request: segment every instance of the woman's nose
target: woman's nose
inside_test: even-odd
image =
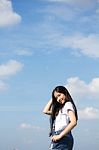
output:
[[[60,100],[59,96],[57,99],[58,103]]]

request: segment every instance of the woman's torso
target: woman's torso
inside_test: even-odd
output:
[[[61,110],[59,110],[59,112],[57,116],[56,117],[54,124],[55,131],[58,131],[63,129],[69,124],[70,120],[70,119],[68,115],[68,110],[70,110],[74,111],[74,110],[73,106],[71,102],[66,102],[64,106],[63,106]]]

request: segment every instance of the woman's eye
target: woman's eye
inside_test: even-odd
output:
[[[61,96],[59,95],[58,95],[57,98]]]
[[[57,100],[61,95],[62,94],[58,94],[56,97]]]

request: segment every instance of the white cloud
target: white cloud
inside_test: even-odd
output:
[[[86,107],[86,108],[81,110],[78,112],[80,120],[81,119],[99,119],[99,109],[98,109],[91,107]]]
[[[94,78],[89,85],[89,87],[90,91],[94,93],[94,95],[98,93],[99,91],[99,78]]]
[[[38,126],[34,126],[30,124],[23,123],[18,127],[21,129],[32,129],[38,131],[43,131],[44,129]]]
[[[76,52],[81,53],[87,56],[95,58],[99,58],[99,43],[98,45],[99,41],[99,35],[97,34],[91,34],[87,36],[82,35],[78,34],[79,35],[74,35],[66,37],[65,35],[60,42],[60,45],[64,47],[69,48],[76,50]]]
[[[72,77],[68,79],[67,78],[67,82],[66,86],[67,88],[71,93],[71,94],[75,100],[86,99],[92,99],[97,100],[99,97],[99,78],[96,78],[92,79],[92,81],[91,82],[87,84],[85,81],[81,80],[77,77]]]
[[[59,6],[55,5],[57,6],[51,6],[53,5],[49,6],[45,9],[42,11],[49,14],[49,16],[50,20],[52,16],[52,21],[54,17],[54,20],[56,16],[56,20],[58,18],[61,20],[68,21],[72,21],[75,17],[76,15],[77,17],[77,12],[73,10],[75,9],[71,8],[73,9],[68,8],[68,6],[61,5]],[[47,18],[48,20],[48,15]]]
[[[35,111],[39,111],[35,109],[34,110],[32,106],[26,106],[28,105],[24,106],[0,106],[0,111],[5,112],[30,112],[31,110],[31,112]],[[3,83],[5,86],[6,89],[7,87],[8,86]],[[2,91],[5,90],[5,88],[4,90],[2,86]],[[1,92],[1,88],[0,90]]]
[[[68,2],[65,0],[48,0],[51,2]]]
[[[86,10],[93,8],[95,5],[96,7],[97,0],[86,0],[88,1],[84,0],[68,0],[70,1],[67,0],[69,4],[81,9],[81,8],[84,9],[88,9]]]
[[[97,14],[99,14],[99,7],[96,11]]]
[[[21,129],[31,129],[32,127],[32,125],[24,123],[23,122],[20,126]]]
[[[5,91],[8,87],[9,86],[5,83],[6,81],[5,80],[9,78],[7,77],[9,77],[16,74],[20,71],[22,70],[23,66],[23,64],[15,60],[10,60],[5,64],[0,64],[0,92],[3,91]]]
[[[5,91],[8,87],[9,86],[2,81],[0,81],[0,92],[3,91]]]
[[[93,24],[93,26],[98,23],[95,23],[98,22],[99,18],[97,14],[96,16],[96,11],[98,8],[97,9],[98,4],[97,0],[86,0],[88,1],[84,0],[45,0],[51,2],[52,4],[52,5],[48,5],[45,9],[41,10],[44,12],[44,10],[46,15],[48,13],[47,17],[46,17],[48,21],[48,17],[50,21],[51,20],[54,20],[56,16],[56,22],[58,18],[59,20],[60,18],[60,21],[64,20],[65,21],[70,21],[74,22],[73,21],[78,25],[80,22],[80,25],[83,19],[84,21],[84,18],[87,18],[86,23],[88,28],[88,24],[92,26]],[[91,11],[91,10],[94,12],[89,14],[89,13],[85,15],[85,12]],[[94,22],[92,22],[93,18],[96,21]],[[55,4],[54,6],[53,4],[54,2]],[[41,12],[40,9],[39,11]],[[83,24],[82,25],[83,27]]]
[[[84,0],[48,0],[51,2],[56,2],[72,5],[70,6],[75,6],[75,8],[82,9],[86,10],[84,9],[90,9],[94,7],[94,5],[95,7],[98,2],[97,0],[86,0],[88,1]]]
[[[41,27],[44,28],[44,32],[42,34],[44,41],[40,41],[40,43],[39,43],[39,41],[37,46],[39,46],[40,45],[40,47],[45,44],[46,44],[46,47],[47,51],[63,50],[67,51],[65,50],[69,49],[73,51],[69,51],[74,55],[77,55],[78,53],[78,57],[80,55],[84,55],[88,57],[95,58],[99,58],[99,34],[92,34],[92,33],[87,35],[79,33],[76,33],[78,32],[72,34],[68,33],[71,35],[65,35],[65,33],[63,33],[58,30],[53,27],[52,28],[49,26],[43,26],[45,27]],[[42,44],[41,46],[40,44],[42,43]],[[53,50],[52,48],[53,46]]]
[[[1,64],[0,67],[0,77],[5,77],[9,76],[14,75],[22,69],[23,65],[23,64],[15,60],[10,60],[5,64]]]
[[[12,2],[9,0],[0,0],[0,27],[5,27],[6,26],[18,24],[21,20],[21,16],[15,12],[13,10],[12,6]]]
[[[33,52],[25,49],[19,49],[21,50],[17,50],[14,52],[18,55],[23,56],[32,56]]]

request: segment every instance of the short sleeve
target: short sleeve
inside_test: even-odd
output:
[[[63,108],[63,113],[66,113],[67,114],[69,110],[73,111],[74,113],[74,108],[72,103],[70,102],[66,102]]]

